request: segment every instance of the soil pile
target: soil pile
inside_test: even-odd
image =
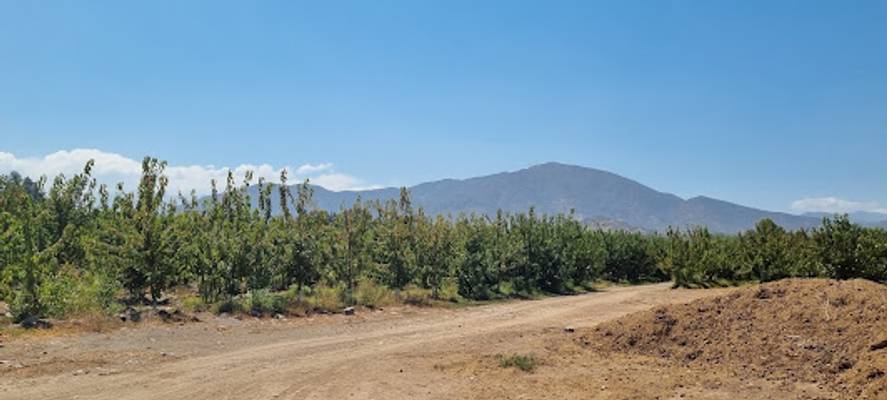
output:
[[[615,351],[663,357],[681,363],[727,368],[736,373],[785,382],[799,382],[830,386],[851,398],[887,399],[887,286],[863,280],[842,281],[790,279],[741,289],[727,295],[699,300],[686,304],[668,306],[634,314],[601,325],[580,339],[584,344],[606,351]]]

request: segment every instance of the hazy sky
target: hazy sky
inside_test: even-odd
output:
[[[411,184],[448,177],[469,177],[553,161],[606,169],[680,196],[704,195],[778,211],[887,209],[887,2],[662,1],[564,2],[479,1],[237,2],[0,1],[0,173],[14,168],[32,174],[73,170],[89,157],[99,157],[102,176],[131,180],[140,158],[147,153],[169,161],[180,188],[195,186],[201,190],[226,167],[261,168],[268,177],[284,167],[334,189]]]

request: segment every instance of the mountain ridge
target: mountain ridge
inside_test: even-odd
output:
[[[714,232],[732,233],[751,228],[759,219],[769,218],[789,229],[808,228],[819,224],[820,219],[816,218],[762,210],[704,196],[697,196],[687,199],[654,189],[634,180],[609,171],[554,162],[549,162],[517,170],[461,179],[450,178],[427,182],[408,187],[414,205],[423,208],[428,215],[444,215],[475,214],[494,215],[499,210],[511,213],[525,212],[532,206],[537,213],[550,215],[573,212],[575,217],[592,225],[661,232],[671,227],[705,226]],[[314,204],[320,209],[335,211],[351,205],[359,198],[364,201],[382,201],[399,198],[399,189],[394,187],[357,191],[333,191],[314,185]],[[279,205],[275,204],[275,210],[279,212]]]
[[[847,213],[848,218],[852,221],[859,224],[872,227],[879,227],[887,229],[887,214],[878,212],[860,211]],[[815,212],[808,212],[801,215],[821,219],[826,217],[831,218],[843,213]]]

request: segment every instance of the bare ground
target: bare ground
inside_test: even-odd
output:
[[[665,284],[606,289],[602,292],[532,301],[517,301],[460,309],[398,308],[347,316],[322,316],[284,320],[264,320],[205,317],[203,322],[176,324],[157,322],[124,328],[111,332],[11,339],[0,350],[0,398],[5,399],[449,399],[551,399],[580,398],[623,399],[840,398],[827,387],[754,378],[730,369],[677,365],[659,357],[631,354],[593,352],[577,341],[577,333],[563,332],[566,325],[582,331],[629,313],[725,293],[731,290],[672,290]],[[541,364],[531,373],[499,367],[497,354],[533,354]]]

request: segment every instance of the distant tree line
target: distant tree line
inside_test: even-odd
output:
[[[769,219],[759,220],[754,229],[735,235],[714,235],[702,226],[683,231],[671,230],[666,234],[669,240],[663,267],[670,272],[676,286],[689,287],[721,286],[746,281],[758,281],[763,282],[792,277],[827,277],[837,279],[863,278],[882,282],[887,281],[887,231],[880,228],[866,228],[851,222],[847,215],[823,219],[821,226],[810,230],[787,231]]]
[[[297,296],[331,287],[344,304],[354,304],[362,285],[375,285],[395,291],[423,288],[434,298],[481,300],[544,293],[566,294],[582,290],[598,279],[631,283],[673,280],[677,286],[713,286],[753,280],[767,281],[792,276],[824,276],[842,279],[859,277],[882,281],[887,280],[887,232],[851,224],[846,217],[824,220],[822,227],[809,231],[788,232],[766,219],[753,230],[736,236],[714,235],[702,228],[683,231],[672,230],[663,235],[587,229],[571,215],[539,216],[531,209],[525,214],[486,216],[431,217],[411,204],[409,192],[402,188],[399,200],[366,203],[359,201],[332,213],[312,207],[312,190],[307,181],[291,189],[284,171],[276,188],[248,172],[240,183],[230,172],[224,185],[213,181],[211,196],[200,202],[196,194],[168,196],[164,162],[146,156],[138,189],[127,193],[119,183],[114,193],[91,177],[92,161],[74,177],[57,176],[47,188],[46,178],[35,181],[12,174],[0,177],[0,298],[10,303],[17,319],[33,316],[63,317],[74,313],[113,310],[121,301],[155,303],[173,288],[192,287],[206,304],[228,302],[246,296],[287,291]],[[276,197],[283,213],[272,214],[272,199]],[[257,186],[258,199],[250,199],[250,187]]]

